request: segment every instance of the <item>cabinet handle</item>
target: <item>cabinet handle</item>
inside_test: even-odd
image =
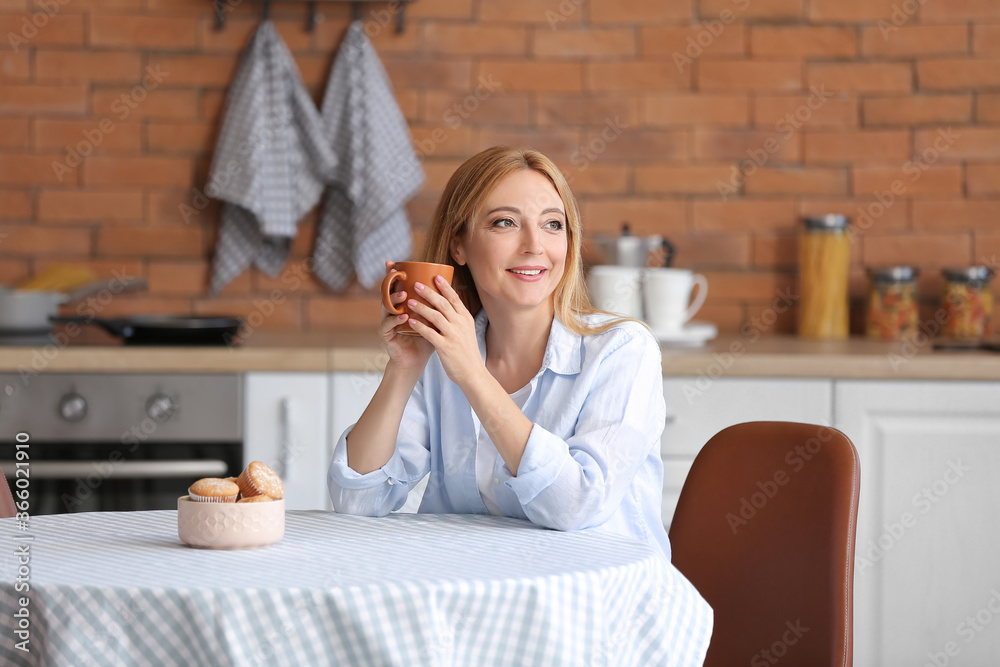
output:
[[[283,479],[287,480],[287,476],[290,468],[291,446],[291,399],[287,397],[282,397],[279,407],[279,457],[277,474]]]

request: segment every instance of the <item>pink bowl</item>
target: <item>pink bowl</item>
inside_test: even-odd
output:
[[[212,503],[191,501],[187,495],[178,499],[178,533],[180,540],[191,547],[214,549],[243,549],[265,547],[283,539],[285,527],[285,503],[283,499],[269,502],[249,503]]]

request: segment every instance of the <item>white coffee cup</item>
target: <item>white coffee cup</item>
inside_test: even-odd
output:
[[[644,301],[646,321],[655,333],[670,333],[680,331],[685,323],[691,320],[704,303],[708,292],[707,280],[704,275],[694,273],[690,270],[671,268],[649,268],[644,270]],[[698,289],[691,302],[692,292],[696,284]]]
[[[643,314],[642,282],[644,269],[612,265],[599,265],[591,268],[587,281],[590,291],[592,304],[598,309],[642,320]]]

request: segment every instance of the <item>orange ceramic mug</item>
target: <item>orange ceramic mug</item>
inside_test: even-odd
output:
[[[412,261],[395,262],[393,271],[386,275],[381,284],[381,292],[382,302],[386,310],[397,315],[406,313],[411,317],[415,317],[404,304],[395,307],[390,300],[390,293],[397,291],[406,291],[408,300],[413,299],[425,305],[430,305],[427,301],[420,297],[414,288],[414,283],[418,282],[439,293],[433,279],[438,275],[442,276],[450,285],[453,278],[454,267],[450,265]],[[396,333],[408,335],[419,335],[409,326],[409,319],[396,327]],[[398,280],[398,285],[396,289],[392,287]]]

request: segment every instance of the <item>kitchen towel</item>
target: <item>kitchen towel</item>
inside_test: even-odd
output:
[[[424,174],[413,148],[406,121],[398,107],[387,75],[359,20],[350,26],[337,55],[322,105],[322,118],[329,142],[338,159],[334,177],[325,194],[313,257],[315,275],[334,290],[342,290],[349,282],[353,272],[361,285],[369,289],[383,278],[385,259],[399,260],[408,259],[412,248],[411,230],[404,204],[423,186]]]
[[[274,278],[285,264],[300,219],[318,203],[326,181],[334,171],[337,159],[325,137],[319,113],[309,93],[304,86],[292,56],[270,20],[261,23],[243,56],[227,97],[222,126],[206,189],[209,196],[223,201],[221,225],[211,279],[211,292],[215,294],[253,263]]]

